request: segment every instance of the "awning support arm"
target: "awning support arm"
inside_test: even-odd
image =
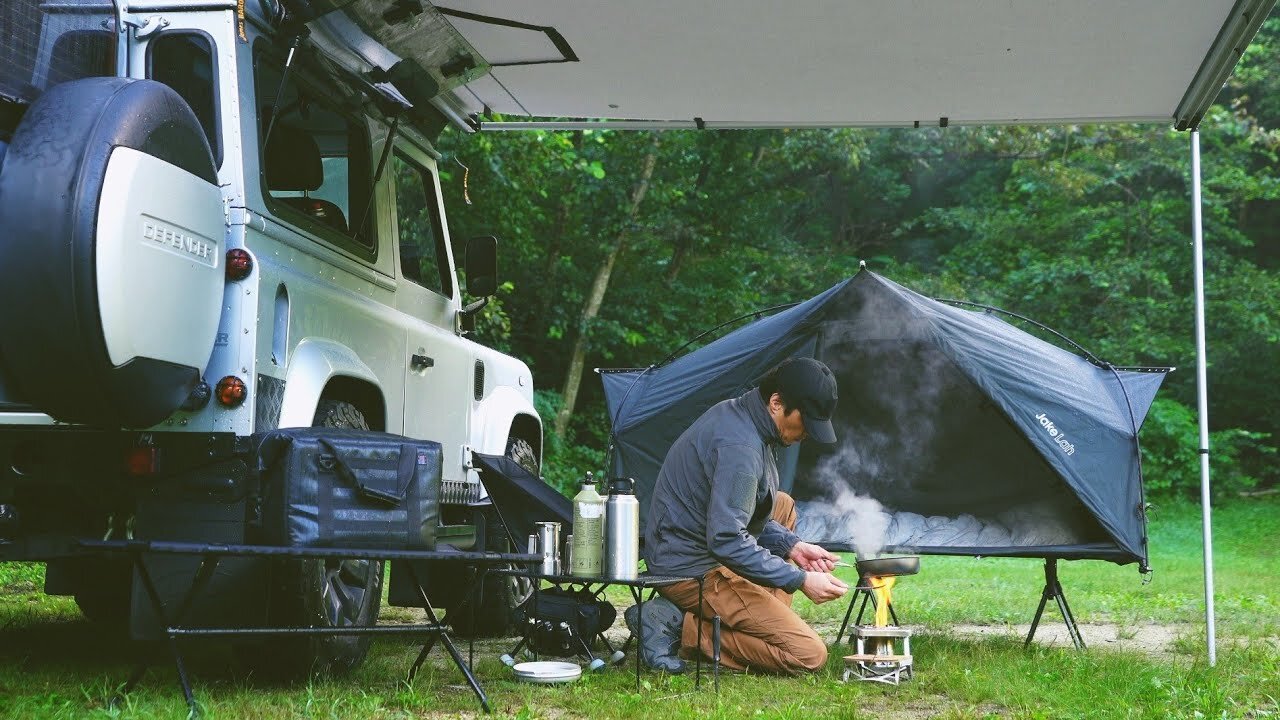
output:
[[[1199,425],[1199,460],[1200,464],[1206,629],[1209,666],[1216,665],[1216,651],[1210,489],[1209,443],[1207,391],[1203,242],[1200,146],[1198,128],[1190,132],[1191,147],[1193,259],[1195,307],[1196,378]]]

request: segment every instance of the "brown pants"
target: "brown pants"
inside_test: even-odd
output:
[[[780,589],[761,587],[722,566],[709,571],[704,577],[704,592],[701,619],[695,614],[698,601],[698,582],[685,581],[660,588],[659,592],[686,612],[682,633],[682,647],[710,658],[712,653],[712,629],[710,618],[717,615],[721,618],[721,664],[730,669],[790,675],[816,671],[825,665],[828,653],[825,643],[791,608],[792,595]],[[796,523],[795,503],[789,495],[779,492],[775,499],[773,519],[793,531]],[[702,624],[702,644],[698,649],[698,623]]]

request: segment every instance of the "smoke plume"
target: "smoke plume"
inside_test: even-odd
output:
[[[885,537],[891,518],[878,501],[869,497],[859,495],[847,487],[840,490],[833,501],[834,509],[845,518],[846,527],[859,559],[877,558],[884,546]]]

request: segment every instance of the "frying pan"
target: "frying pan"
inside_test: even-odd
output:
[[[861,560],[857,561],[856,566],[861,577],[881,577],[911,575],[918,573],[920,564],[918,556],[895,556]]]

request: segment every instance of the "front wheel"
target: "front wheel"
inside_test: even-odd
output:
[[[472,618],[470,612],[450,613],[450,623],[459,635],[479,637],[505,637],[514,633],[514,612],[532,593],[532,582],[527,578],[488,575],[485,579],[481,602]],[[530,442],[514,436],[507,443],[505,455],[536,476],[540,474],[537,454]],[[524,551],[523,547],[513,549],[495,513],[490,512],[486,518],[485,551],[501,552]]]

